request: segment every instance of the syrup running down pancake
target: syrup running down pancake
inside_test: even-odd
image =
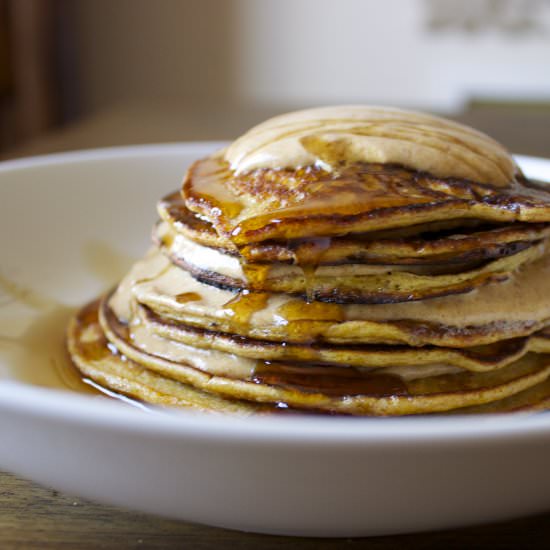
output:
[[[255,127],[225,149],[195,163],[186,171],[181,190],[158,201],[159,221],[153,229],[153,248],[136,264],[112,292],[84,308],[68,326],[68,347],[74,363],[84,375],[109,389],[154,404],[234,414],[266,414],[283,411],[354,415],[464,414],[544,409],[550,407],[550,248],[550,193],[543,185],[527,180],[503,146],[478,131],[434,116],[378,107],[352,106],[308,110],[277,117]]]

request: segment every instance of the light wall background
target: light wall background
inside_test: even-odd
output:
[[[402,105],[449,112],[459,111],[469,99],[527,100],[550,101],[550,0],[153,0],[78,0],[73,4],[79,61],[80,92],[83,111],[93,111],[104,106],[132,100],[161,101],[174,98],[200,103],[288,107],[345,102],[365,102]]]

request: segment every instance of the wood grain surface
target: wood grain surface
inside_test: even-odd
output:
[[[6,473],[0,473],[0,546],[1,550],[22,549],[161,549],[184,548],[204,550],[229,548],[233,550],[256,549],[282,549],[319,550],[341,548],[367,548],[377,550],[409,549],[413,550],[483,548],[518,550],[528,548],[550,548],[550,513],[509,522],[442,532],[363,539],[317,539],[280,537],[242,533],[153,517],[112,507],[95,504],[39,486]]]

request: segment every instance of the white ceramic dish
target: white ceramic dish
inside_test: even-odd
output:
[[[186,164],[220,145],[200,143],[91,151],[12,161],[0,165],[0,275],[5,295],[0,294],[0,467],[58,489],[87,498],[175,518],[250,531],[315,536],[354,536],[431,530],[509,518],[550,509],[550,414],[456,418],[340,419],[327,417],[255,418],[244,420],[178,413],[148,413],[118,402],[47,388],[51,381],[51,341],[59,336],[59,324],[67,315],[67,306],[80,305],[112,284],[147,247],[150,227],[155,217],[155,201],[164,193],[177,187]],[[520,162],[529,175],[550,181],[550,161],[521,157]]]

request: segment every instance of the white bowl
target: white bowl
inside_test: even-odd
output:
[[[179,412],[146,412],[119,402],[48,388],[52,383],[50,345],[59,335],[66,312],[108,288],[147,247],[157,198],[178,186],[184,169],[191,161],[215,149],[219,144],[191,144],[135,147],[73,153],[0,163],[0,275],[6,296],[0,298],[0,467],[57,489],[99,501],[174,518],[255,532],[317,536],[363,536],[431,530],[504,519],[550,509],[550,414],[444,418],[358,419],[324,417],[222,418]],[[550,180],[550,161],[523,157],[518,160],[530,176]],[[9,295],[18,295],[23,304],[10,300]]]

